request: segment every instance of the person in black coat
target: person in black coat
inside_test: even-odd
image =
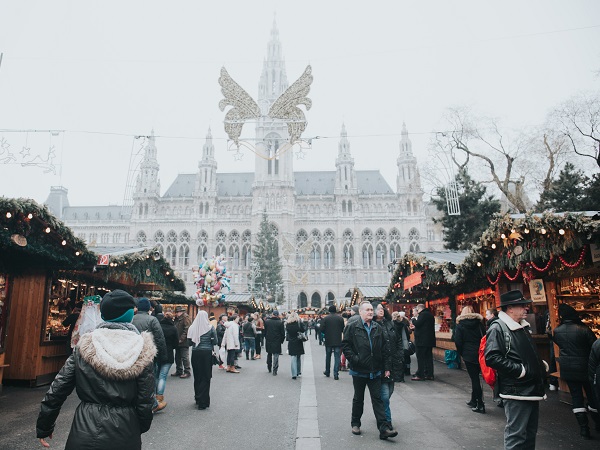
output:
[[[279,311],[274,311],[272,316],[265,321],[265,348],[267,352],[267,364],[269,372],[273,371],[273,375],[277,375],[279,364],[279,356],[282,352],[282,345],[285,340],[285,327],[279,316]]]
[[[582,323],[576,310],[565,303],[559,305],[558,312],[561,323],[550,336],[560,349],[558,360],[560,364],[560,377],[567,383],[572,399],[573,411],[580,426],[580,434],[585,439],[590,439],[590,433],[583,391],[585,391],[590,411],[595,411],[597,421],[597,406],[594,392],[592,391],[587,369],[592,346],[596,340],[596,336],[589,327]]]
[[[156,398],[158,403],[158,407],[152,411],[157,412],[165,408],[167,404],[164,400],[164,393],[166,385],[166,381],[171,367],[174,362],[174,350],[179,346],[179,335],[173,321],[173,315],[169,312],[165,315],[159,312],[156,316],[160,323],[165,339],[167,351],[167,360],[163,364],[157,365],[157,369],[155,373],[156,383]]]
[[[288,352],[291,357],[291,371],[292,379],[296,379],[300,372],[300,361],[301,357],[304,353],[303,341],[299,339],[298,334],[305,332],[299,320],[297,313],[294,312],[289,314],[286,325],[286,332],[288,344]]]
[[[588,365],[588,377],[594,391],[597,404],[600,403],[600,338],[593,343],[590,353]],[[596,431],[600,431],[600,419],[599,412],[590,412],[596,423]]]
[[[100,305],[101,316],[105,321],[93,331],[82,336],[74,350],[54,380],[42,402],[36,426],[37,436],[44,447],[50,446],[46,439],[51,438],[55,430],[55,423],[64,402],[75,388],[81,403],[77,406],[65,450],[142,449],[141,434],[149,430],[153,417],[152,410],[154,389],[153,360],[157,352],[151,332],[140,333],[131,323],[134,313],[135,302],[132,296],[121,290],[115,290],[105,295]]]
[[[483,324],[483,318],[480,314],[474,313],[471,306],[464,306],[461,313],[456,319],[456,325],[454,338],[458,354],[463,360],[470,378],[472,386],[471,399],[466,404],[471,407],[473,412],[485,413],[485,406],[483,400],[483,392],[480,380],[481,369],[479,363],[479,348],[482,338],[485,334],[485,330]]]
[[[341,348],[342,336],[345,324],[344,323],[344,319],[337,313],[337,309],[335,305],[331,305],[329,308],[329,314],[321,320],[320,329],[324,336],[326,349],[326,361],[325,370],[323,373],[326,377],[330,377],[331,367],[331,355],[334,354],[334,366],[333,368],[334,380],[339,380],[339,373],[341,358]]]
[[[413,320],[411,327],[414,332],[418,368],[415,374],[411,379],[412,381],[434,380],[433,356],[432,349],[436,345],[435,330],[435,320],[433,314],[422,303],[416,307],[418,314],[417,318]]]

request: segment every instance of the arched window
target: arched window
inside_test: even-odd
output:
[[[345,214],[346,212],[346,202],[344,199],[342,202],[342,213]]]
[[[314,241],[319,242],[320,242],[322,237],[320,231],[316,229],[314,229],[311,231],[311,235]]]
[[[242,234],[242,241],[244,242],[248,242],[248,244],[251,240],[251,231],[249,230],[245,230]]]
[[[387,235],[384,229],[380,228],[376,230],[375,236],[375,240],[377,241],[381,241],[385,242],[387,239]]]
[[[398,242],[393,242],[390,246],[390,261],[392,261],[401,257],[401,250],[400,246]]]
[[[159,231],[156,231],[154,237],[154,241],[157,243],[162,243],[165,241],[163,232],[161,230],[157,230]]]
[[[352,266],[354,263],[354,255],[353,248],[352,244],[346,243],[344,246],[344,265],[348,265]]]
[[[185,243],[189,243],[190,241],[190,235],[188,231],[185,230],[181,232],[179,236],[179,242]]]
[[[142,245],[146,244],[147,236],[146,238],[146,233],[143,231],[139,231],[137,234],[136,239],[137,243]]]
[[[307,296],[304,292],[300,292],[298,296],[298,307],[300,308],[304,308],[308,307],[308,303]]]
[[[346,241],[353,241],[353,234],[352,230],[348,229],[346,229],[343,233],[343,240]]]
[[[197,238],[199,242],[204,242],[205,244],[208,240],[208,235],[206,231],[203,230],[198,233],[198,238]]]
[[[239,268],[240,260],[240,253],[238,245],[234,244],[230,246],[229,251],[229,258],[233,265],[233,268]]]
[[[141,204],[139,204],[139,211],[138,213],[139,217],[142,217],[143,213],[143,205]]]
[[[296,238],[296,242],[297,246],[299,246],[304,243],[308,239],[308,235],[306,231],[304,229],[300,229],[297,233]]]
[[[232,230],[229,234],[229,241],[231,242],[235,242],[235,243],[239,242],[240,238],[239,232],[236,230]]]
[[[410,245],[409,251],[412,253],[416,253],[420,252],[420,247],[418,243],[416,242],[412,242]]]
[[[420,235],[419,231],[415,228],[414,227],[410,229],[408,237],[411,241],[420,239]]]
[[[376,266],[380,268],[385,266],[386,248],[385,244],[381,242],[377,244],[376,251]]]
[[[396,241],[400,240],[400,233],[398,229],[396,228],[392,228],[390,231],[389,236],[391,241]]]
[[[311,306],[317,308],[321,308],[321,295],[317,292],[315,292],[311,297]]]
[[[335,295],[330,290],[327,295],[327,301],[326,303],[328,306],[335,305]]]
[[[371,268],[373,264],[373,248],[371,244],[366,242],[363,246],[362,252],[363,258],[363,268]]]
[[[189,246],[185,243],[180,246],[179,251],[179,266],[183,268],[187,268],[189,265]]]
[[[201,243],[198,248],[197,257],[199,263],[207,259],[207,246],[203,243]]]
[[[333,269],[335,266],[335,252],[333,244],[329,243],[325,245],[324,252],[324,265],[325,269]]]
[[[321,252],[319,244],[314,243],[311,251],[310,260],[311,268],[314,269],[320,269],[321,263]]]
[[[219,242],[224,242],[227,236],[224,230],[219,230],[216,234],[216,240]]]
[[[170,243],[167,247],[166,252],[166,259],[168,263],[172,266],[176,266],[177,260],[177,251],[175,245],[171,244]]]
[[[226,249],[224,244],[223,243],[219,243],[216,248],[215,255],[216,256],[222,255],[226,256]]]
[[[407,211],[410,216],[411,213],[411,204],[410,200],[407,200]]]
[[[332,229],[326,229],[323,235],[323,240],[327,242],[333,242],[335,238],[335,235]]]
[[[348,213],[351,214],[352,212],[352,201],[349,200],[348,203]]]
[[[243,245],[242,252],[243,267],[245,268],[249,268],[251,263],[251,247],[249,243]]]
[[[177,235],[175,231],[172,230],[168,232],[167,237],[167,242],[173,243],[177,242]]]
[[[363,241],[372,241],[373,239],[373,235],[372,231],[368,228],[367,228],[365,229],[364,229],[361,236]]]

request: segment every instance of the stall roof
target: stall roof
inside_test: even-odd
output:
[[[452,251],[443,251],[421,252],[417,254],[423,255],[429,260],[439,263],[444,263],[448,262],[457,265],[462,263],[469,254],[469,251]]]
[[[252,298],[252,294],[248,293],[243,293],[241,294],[226,294],[226,296],[224,302],[227,303],[244,304],[248,304],[251,302]]]
[[[359,290],[363,297],[370,298],[380,298],[385,297],[388,287],[387,285],[368,285],[364,286],[357,286],[355,289]]]

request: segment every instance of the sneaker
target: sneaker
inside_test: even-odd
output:
[[[352,434],[356,435],[360,435],[361,433],[360,427],[356,426],[353,426],[352,429]]]
[[[385,430],[380,432],[379,438],[383,440],[387,440],[386,439],[395,437],[398,435],[398,431],[393,429],[394,428],[386,428]]]
[[[221,363],[218,367],[218,369],[224,369],[224,367]]]
[[[554,385],[550,384],[549,386],[549,390],[552,391],[556,391],[557,389],[558,388]]]
[[[179,377],[183,374],[181,373],[180,373],[174,372],[176,373],[172,373],[171,376],[174,377]]]
[[[335,381],[339,380],[339,376],[338,375],[334,375],[334,380],[337,380]]]
[[[330,375],[330,374],[324,371],[323,374],[324,375],[327,377],[331,376]]]
[[[189,373],[185,373],[181,375],[180,378],[184,379],[187,378],[191,377],[191,374]]]

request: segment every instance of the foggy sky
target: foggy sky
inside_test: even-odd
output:
[[[208,127],[212,129],[219,172],[253,172],[255,158],[248,151],[240,162],[228,151],[218,101],[222,98],[217,80],[221,66],[255,98],[275,14],[290,84],[311,64],[314,80],[309,97],[313,100],[304,137],[321,136],[303,160],[294,160],[294,170],[334,170],[341,124],[345,122],[357,170],[379,169],[394,190],[401,125],[405,120],[419,164],[424,165],[431,130],[438,130],[445,108],[464,104],[499,119],[514,129],[541,123],[551,108],[581,90],[599,89],[600,83],[600,1],[409,2],[405,1],[367,2],[361,1],[248,2],[146,1],[0,1],[0,50],[4,55],[0,71],[0,129],[67,130],[59,135],[0,132],[18,159],[23,151],[44,158],[54,144],[57,175],[43,172],[43,168],[0,163],[0,195],[32,198],[43,203],[53,185],[67,186],[71,205],[121,204],[123,198],[130,155],[142,142],[132,136],[156,132],[162,194],[180,173],[195,173]],[[246,125],[242,136],[254,137],[253,125]]]

